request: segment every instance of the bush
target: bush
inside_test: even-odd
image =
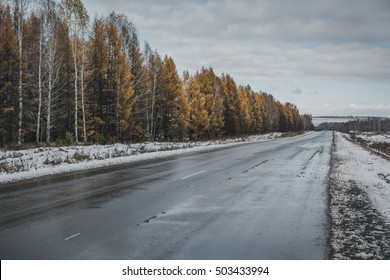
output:
[[[379,143],[374,143],[370,145],[370,148],[374,149],[383,153],[390,155],[390,143],[382,142],[377,142]]]
[[[64,138],[57,138],[57,140],[55,142],[56,146],[60,147],[61,146],[70,146],[75,144],[74,134],[68,131],[66,133]]]

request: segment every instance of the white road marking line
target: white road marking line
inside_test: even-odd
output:
[[[200,171],[196,173],[186,176],[181,178],[181,180],[184,180],[189,178],[200,174],[205,172],[207,170],[203,170],[201,171]]]
[[[64,239],[66,241],[75,237],[81,234],[79,233],[77,233]]]

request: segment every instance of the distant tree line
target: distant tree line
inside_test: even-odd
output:
[[[359,119],[342,123],[330,122],[325,122],[318,125],[317,130],[334,130],[342,132],[347,133],[351,131],[368,132],[390,132],[390,118],[380,118],[370,117],[366,119]]]
[[[59,3],[51,0],[14,0],[0,3],[0,146],[28,143],[76,142],[93,143],[181,140],[185,139],[198,140],[279,131],[299,131],[313,128],[310,115],[301,115],[294,104],[277,102],[272,95],[254,91],[248,86],[239,86],[229,74],[216,75],[212,68],[203,68],[191,76],[186,70],[180,78],[172,57],[162,57],[147,44],[141,49],[136,28],[126,16],[113,12],[107,16],[96,16],[92,23],[81,0],[63,0]]]

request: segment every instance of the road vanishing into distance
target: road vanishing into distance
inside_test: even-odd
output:
[[[332,132],[313,132],[302,136],[234,146],[211,151],[194,153],[52,177],[45,177],[20,183],[0,184],[0,259],[293,259],[328,259],[328,178]]]

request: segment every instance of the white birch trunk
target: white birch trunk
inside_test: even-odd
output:
[[[23,93],[22,89],[23,79],[23,63],[22,59],[23,49],[23,24],[24,10],[24,6],[22,2],[17,1],[18,9],[19,9],[17,29],[18,44],[19,60],[19,70],[18,93],[18,101],[19,105],[18,122],[18,127],[17,144],[20,146],[22,143],[22,127],[23,121],[22,123],[23,117]]]
[[[22,35],[17,37],[19,37],[19,77],[18,96],[19,105],[18,124],[18,135],[17,140],[19,147],[22,143],[22,133],[23,105],[23,95],[22,86],[23,80],[22,82],[23,77],[22,64]]]
[[[18,12],[17,17],[17,25],[16,29],[18,41],[19,63],[19,70],[18,93],[18,101],[19,105],[18,122],[18,126],[17,143],[20,147],[23,141],[22,127],[23,125],[23,109],[24,111],[23,104],[23,40],[24,30],[23,26],[28,7],[30,0],[19,0],[14,2]]]
[[[48,57],[48,84],[47,105],[47,117],[46,138],[46,142],[49,144],[51,141],[51,116],[52,102],[53,86],[54,64],[54,55],[55,57],[53,42],[53,30],[50,30],[50,34],[51,40],[49,40]]]
[[[75,96],[75,110],[74,114],[75,120],[74,119],[75,131],[75,139],[76,145],[78,142],[78,74],[77,55],[77,44],[75,36],[74,35],[73,42],[73,48],[72,46],[74,61],[74,71],[75,79],[74,77],[75,84],[74,82]]]
[[[151,134],[151,139],[149,140],[154,141],[155,139],[155,115],[154,117],[155,111],[155,99],[156,95],[157,79],[157,74],[156,72],[152,74],[154,75],[153,79],[153,87],[152,96],[151,113],[151,131],[150,136]]]
[[[120,79],[119,77],[117,81],[118,89],[117,87],[116,102],[116,114],[115,112],[116,118],[116,131],[117,141],[119,138],[120,131],[119,122],[120,124],[119,117],[120,99]]]
[[[51,72],[49,69],[49,75],[48,88],[47,107],[47,118],[46,137],[46,142],[49,144],[51,141],[51,116],[52,98],[52,81]]]
[[[83,142],[85,143],[87,142],[86,127],[85,105],[85,101],[84,82],[84,77],[85,59],[86,59],[85,54],[85,49],[84,42],[82,42],[82,59],[80,76],[81,82],[80,80],[81,92],[82,119],[82,124],[83,128],[82,133],[83,131]]]
[[[75,101],[74,124],[75,137],[75,141],[77,145],[79,139],[78,132],[78,85],[79,73],[78,69],[79,67],[78,62],[79,64],[78,50],[78,37],[80,28],[86,28],[88,23],[89,18],[85,8],[81,0],[73,0],[69,1],[65,0],[62,0],[61,3],[62,8],[65,15],[65,19],[68,25],[69,31],[69,36],[71,40],[72,51],[74,66],[74,79]],[[83,91],[81,95],[84,95]]]
[[[39,144],[40,142],[41,117],[42,103],[42,57],[43,55],[42,50],[43,40],[44,28],[44,24],[45,23],[41,22],[41,26],[39,44],[39,55],[38,76],[38,107],[37,120],[36,139],[36,143]],[[43,16],[41,20],[43,21]]]

